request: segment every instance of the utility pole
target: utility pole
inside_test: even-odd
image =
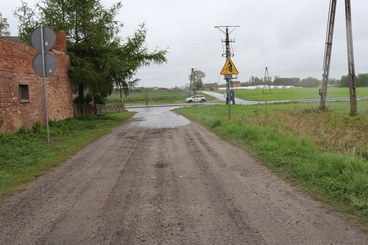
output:
[[[350,0],[345,0],[345,11],[346,25],[347,45],[349,80],[350,107],[350,115],[356,115],[357,111],[357,101],[356,90],[355,71],[354,56],[353,45],[352,26],[351,9],[351,4]],[[326,103],[327,91],[329,75],[330,65],[332,46],[334,27],[336,11],[336,4],[337,0],[331,0],[330,2],[328,23],[327,27],[326,42],[323,69],[324,69],[322,87],[320,91],[320,109],[325,111],[326,107]]]
[[[221,41],[225,43],[226,51],[226,53],[222,55],[225,56],[227,60],[233,56],[235,55],[231,54],[230,47],[230,43],[236,41],[230,39],[229,35],[237,28],[240,26],[216,26],[214,27],[218,29],[223,33],[224,33],[226,38],[225,41]],[[230,97],[231,91],[230,84],[232,77],[232,75],[225,75],[225,77],[227,88],[227,98],[228,108],[229,120],[231,119],[230,104]],[[235,96],[233,93],[233,103],[235,103]],[[230,28],[230,32],[229,30]]]
[[[353,46],[352,27],[351,8],[351,4],[350,0],[345,0],[346,25],[347,39],[348,60],[349,80],[350,105],[351,109],[350,114],[354,117],[357,113],[357,100],[356,91],[355,72],[354,55]]]
[[[194,80],[194,68],[191,68],[190,82],[189,89],[189,94],[191,97],[192,93],[192,88]]]
[[[325,111],[326,107],[326,103],[327,91],[329,76],[330,64],[331,58],[332,46],[334,27],[336,12],[336,4],[337,0],[331,0],[330,3],[329,11],[329,15],[327,27],[326,39],[325,50],[323,68],[323,74],[322,87],[320,91],[320,109]]]
[[[270,80],[268,71],[268,67],[265,67],[264,81],[263,94],[265,94],[265,86],[267,85],[269,88],[270,95],[272,93],[271,88]]]

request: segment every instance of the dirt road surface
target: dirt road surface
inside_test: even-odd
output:
[[[0,209],[0,244],[283,244],[368,244],[368,236],[359,225],[349,221],[342,215],[328,210],[320,203],[311,199],[286,183],[241,150],[221,140],[216,136],[202,127],[170,112],[165,108],[140,109],[132,121],[115,129],[109,134],[90,145],[59,167],[31,184],[28,189],[9,198],[2,203]]]

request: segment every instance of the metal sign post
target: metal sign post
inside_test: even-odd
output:
[[[226,81],[227,89],[227,99],[228,107],[229,121],[231,118],[230,106],[231,102],[231,89],[230,85],[231,79],[234,77],[231,75],[235,75],[239,74],[239,72],[236,67],[235,65],[230,58],[228,58],[222,69],[220,73],[222,75],[224,75]]]
[[[34,48],[41,52],[34,57],[32,64],[34,70],[39,76],[43,77],[43,87],[45,106],[45,121],[47,133],[47,140],[49,144],[50,142],[49,117],[48,112],[47,86],[46,78],[54,73],[56,69],[56,59],[50,54],[46,52],[51,49],[54,45],[56,40],[56,36],[53,30],[49,28],[44,26],[41,23],[40,27],[36,28],[33,32],[31,37],[31,41]]]
[[[47,89],[46,77],[45,66],[45,51],[44,42],[43,25],[41,25],[41,37],[42,49],[41,53],[42,59],[42,67],[43,85],[44,94],[45,106],[45,120],[47,132],[47,138],[49,144],[50,142],[50,138],[49,125],[48,108]]]
[[[231,104],[230,100],[231,98],[230,83],[232,76],[233,75],[225,75],[225,77],[227,88],[227,95],[228,111],[228,117],[230,121],[231,119],[231,108],[230,104]]]

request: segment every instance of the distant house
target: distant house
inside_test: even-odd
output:
[[[232,87],[235,88],[239,88],[240,86],[240,81],[232,81]]]
[[[36,75],[32,68],[32,61],[37,52],[32,46],[24,43],[16,37],[0,37],[0,133],[9,132],[14,132],[23,127],[31,127],[37,123],[45,123],[45,110],[43,90],[43,78]],[[70,62],[69,56],[66,53],[66,39],[65,32],[58,32],[56,43],[52,52],[57,62],[57,68],[55,73],[51,76],[47,78],[48,106],[49,116],[49,120],[60,120],[74,116],[73,107],[72,87],[71,82],[68,76],[68,69]]]
[[[213,90],[217,90],[218,88],[218,83],[207,83],[203,85],[203,90],[208,91]]]

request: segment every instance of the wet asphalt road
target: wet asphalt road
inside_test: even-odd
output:
[[[127,110],[137,112],[137,114],[133,118],[133,123],[128,126],[132,127],[155,128],[173,128],[188,125],[190,121],[183,117],[171,111],[172,110],[179,107],[143,107],[139,108],[130,108]]]

